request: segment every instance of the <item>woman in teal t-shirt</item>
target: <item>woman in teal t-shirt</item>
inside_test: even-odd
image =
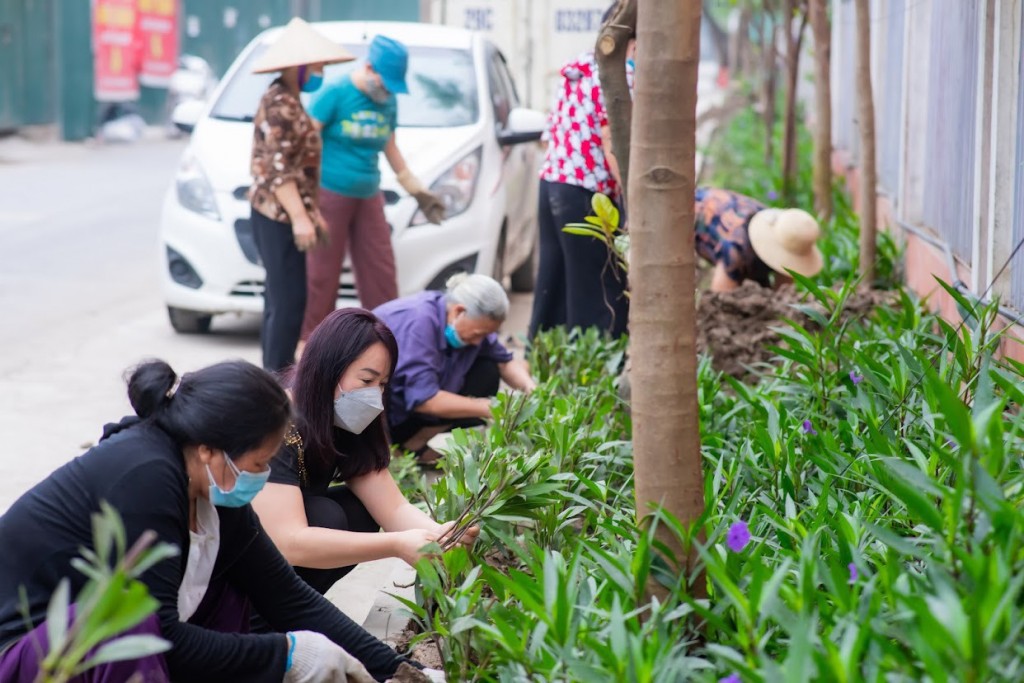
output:
[[[429,192],[409,169],[396,144],[397,104],[395,95],[408,92],[405,80],[409,54],[402,43],[383,36],[376,36],[372,41],[364,64],[322,88],[311,101],[308,113],[322,125],[323,146],[320,201],[321,212],[328,226],[329,242],[307,252],[307,299],[301,335],[304,342],[315,328],[335,307],[339,279],[346,251],[351,238],[351,260],[362,307],[370,309],[398,297],[395,261],[380,188],[379,155],[382,151],[402,187],[414,197],[430,222],[438,224],[443,217],[444,205],[437,196]]]

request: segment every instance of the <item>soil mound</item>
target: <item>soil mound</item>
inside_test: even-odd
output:
[[[811,305],[824,312],[823,307],[808,295],[800,295],[791,284],[772,290],[748,281],[734,291],[717,293],[706,291],[700,293],[697,309],[697,351],[710,355],[715,369],[742,380],[756,378],[756,371],[776,355],[768,347],[781,345],[782,337],[772,329],[785,326],[784,318],[791,318],[811,330],[817,327],[806,315],[794,308],[795,304]],[[897,296],[896,292],[875,290],[855,292],[848,300],[842,319],[867,317],[877,306],[890,304]]]

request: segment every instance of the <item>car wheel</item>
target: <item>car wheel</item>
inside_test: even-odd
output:
[[[532,292],[535,288],[539,254],[536,241],[529,255],[524,261],[510,276],[510,287],[513,292],[523,293]]]
[[[210,331],[212,319],[212,315],[172,307],[168,307],[168,314],[171,325],[176,332],[183,334],[204,334]]]

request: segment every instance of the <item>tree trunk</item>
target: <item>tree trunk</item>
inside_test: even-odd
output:
[[[856,0],[857,34],[857,85],[862,156],[860,168],[860,194],[861,200],[859,210],[861,223],[860,242],[860,271],[863,277],[862,284],[868,288],[873,285],[876,256],[877,212],[877,180],[875,122],[870,56],[871,49],[869,0]]]
[[[762,33],[764,42],[763,47],[764,68],[763,99],[763,119],[765,127],[766,140],[765,147],[765,163],[768,168],[772,168],[774,164],[774,128],[776,117],[777,67],[777,23],[775,14],[774,3],[768,0],[764,0],[762,19],[764,29]]]
[[[797,0],[786,0],[783,16],[783,28],[785,32],[787,51],[786,58],[787,74],[786,107],[784,117],[783,160],[782,171],[783,193],[789,203],[793,203],[795,199],[795,190],[797,171],[797,90],[799,83],[799,72],[800,54],[807,21],[807,13],[802,11],[799,27],[795,35],[792,28],[792,20],[797,11]]]
[[[738,77],[746,74],[750,64],[750,57],[751,49],[749,36],[752,10],[745,5],[740,11],[738,26],[735,34],[730,37],[730,64],[734,76]]]
[[[630,268],[631,290],[630,318],[636,503],[639,518],[661,506],[688,525],[703,513],[704,505],[696,387],[694,204],[697,70],[701,8],[700,0],[679,0],[675,2],[644,2],[639,5],[637,32],[638,46],[632,145],[633,158]],[[690,571],[696,558],[691,548],[685,548],[662,526],[657,533],[679,559],[680,571]],[[697,581],[693,591],[703,593],[703,581]]]
[[[711,11],[711,0],[703,0],[702,5],[702,21],[706,22],[718,56],[720,68],[729,69],[732,65],[729,58],[729,37],[727,32],[717,21],[714,17]]]
[[[630,134],[633,106],[626,76],[626,54],[629,40],[634,37],[637,19],[637,0],[619,0],[615,13],[601,29],[598,36],[595,51],[602,93],[609,121],[613,154],[618,164],[624,205],[628,195],[628,184],[630,165]]]
[[[827,0],[809,0],[809,16],[814,42],[815,65],[816,125],[814,133],[814,156],[813,179],[815,202],[815,210],[821,220],[828,220],[833,213],[832,198],[832,120],[830,64],[831,48],[831,30],[829,21]]]

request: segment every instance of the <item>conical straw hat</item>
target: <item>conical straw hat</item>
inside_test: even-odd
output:
[[[356,58],[342,47],[325,37],[304,20],[297,17],[292,19],[282,31],[276,40],[266,51],[253,69],[253,73],[263,73],[280,71],[286,68],[302,65],[320,63],[330,64],[351,61]]]
[[[748,225],[748,235],[752,249],[762,261],[775,271],[784,274],[788,269],[810,278],[823,268],[823,257],[816,244],[820,234],[820,228],[816,219],[805,211],[798,209],[779,209],[769,208],[758,212],[751,219]]]

